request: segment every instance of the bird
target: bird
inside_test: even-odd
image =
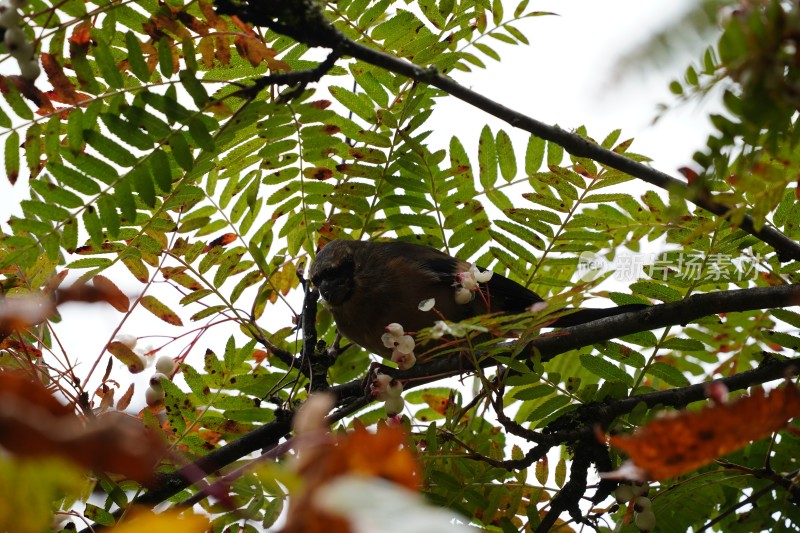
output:
[[[318,252],[308,272],[311,282],[318,290],[332,316],[341,335],[367,350],[388,359],[395,352],[391,342],[386,342],[387,334],[397,339],[405,332],[416,332],[432,326],[442,318],[454,322],[489,313],[503,313],[514,314],[545,307],[544,300],[533,291],[506,277],[478,267],[431,247],[398,240],[386,241],[368,241],[337,239],[326,243]],[[557,319],[547,327],[565,327],[641,309],[644,304],[629,304],[607,309],[581,309]],[[420,303],[433,298],[436,312],[420,310]]]

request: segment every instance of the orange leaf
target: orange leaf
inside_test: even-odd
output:
[[[152,481],[155,467],[165,453],[165,445],[156,435],[147,431],[140,421],[117,412],[110,413],[85,421],[74,414],[71,409],[61,404],[38,382],[29,380],[21,374],[13,372],[0,373],[0,445],[10,453],[23,457],[61,456],[89,469],[118,473],[144,484]]]
[[[228,25],[222,18],[218,16],[213,7],[212,2],[200,1],[199,6],[206,21],[209,25],[219,30],[228,30]]]
[[[256,36],[256,34],[250,25],[241,20],[239,17],[234,15],[235,16],[231,16],[231,20],[237,28],[238,28],[245,34],[249,36]]]
[[[215,40],[213,37],[205,36],[199,40],[198,48],[204,67],[210,69],[214,66],[215,50]]]
[[[235,241],[238,235],[234,233],[226,233],[221,236],[214,239],[204,248],[203,252],[208,252],[213,248],[221,246],[225,246]]]
[[[128,310],[129,302],[127,297],[109,280],[103,276],[98,275],[93,282],[94,286],[78,283],[66,288],[56,291],[57,305],[69,302],[79,302],[90,303],[105,302],[111,305],[120,312],[124,312]],[[97,278],[102,278],[98,281],[97,282]]]
[[[24,354],[28,357],[34,359],[41,359],[42,355],[41,350],[33,345],[28,343],[23,340],[14,339],[10,337],[5,337],[0,343],[0,350]],[[0,331],[2,331],[2,326],[0,326]]]
[[[450,403],[449,397],[436,394],[428,393],[423,393],[422,396],[423,401],[425,401],[431,409],[440,414],[444,415],[448,406]]]
[[[83,47],[87,47],[91,40],[91,34],[90,36],[91,27],[91,22],[87,20],[82,23],[76,26],[69,40],[76,45]]]
[[[188,28],[200,35],[206,35],[209,33],[210,27],[204,22],[200,20],[183,10],[179,10],[176,15],[178,19]]]
[[[52,294],[60,285],[69,273],[69,269],[63,269],[63,270],[51,277],[47,282],[43,288],[43,294]]]
[[[768,397],[761,388],[753,391],[751,395],[726,404],[708,406],[697,412],[683,411],[675,415],[662,417],[654,420],[631,435],[610,437],[610,444],[626,453],[635,466],[642,470],[647,477],[654,480],[673,478],[703,466],[722,456],[742,448],[750,442],[763,438],[787,425],[788,421],[800,414],[800,393],[794,385],[789,384],[773,391]]]
[[[117,402],[117,410],[124,411],[128,407],[133,396],[134,390],[134,385],[135,384],[131,383],[126,391],[120,398]]]
[[[234,39],[234,43],[238,53],[244,59],[248,60],[253,67],[258,66],[263,61],[274,56],[275,52],[266,46],[260,39],[246,35],[239,34]]]
[[[689,184],[696,182],[699,176],[697,172],[693,169],[689,167],[680,167],[678,170],[686,179]]]
[[[340,476],[353,475],[381,478],[396,483],[412,490],[418,490],[420,479],[420,468],[414,456],[406,445],[407,436],[400,426],[379,425],[376,433],[372,433],[360,425],[356,425],[355,430],[337,438],[334,444],[316,446],[304,451],[307,455],[304,459],[300,473],[305,481],[306,492],[292,500],[283,533],[343,533],[351,531],[349,523],[341,518],[322,511],[313,504],[314,495],[319,487]]]
[[[118,312],[127,312],[129,308],[130,302],[128,297],[110,280],[104,276],[100,275],[96,275],[93,279],[93,285],[105,295],[104,300],[115,308]]]
[[[269,355],[266,351],[262,350],[258,349],[260,350],[254,350],[251,356],[257,363],[260,363],[266,359]]]

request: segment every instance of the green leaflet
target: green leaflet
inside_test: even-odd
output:
[[[20,143],[20,138],[18,132],[14,131],[8,135],[5,144],[5,154],[4,152],[5,162],[6,176],[9,182],[12,184],[16,183],[20,169],[20,159],[19,155]]]
[[[594,374],[603,379],[613,381],[617,381],[623,383],[629,387],[633,386],[633,378],[628,374],[613,364],[600,357],[581,353],[580,358],[581,364]]]
[[[128,61],[131,71],[140,81],[145,82],[149,81],[150,77],[150,72],[144,58],[139,40],[133,32],[129,31],[125,35],[126,44],[128,51]]]
[[[105,44],[98,43],[93,49],[94,54],[97,66],[104,80],[108,83],[110,87],[118,89],[124,86],[124,82],[123,77],[118,69],[109,46]]]

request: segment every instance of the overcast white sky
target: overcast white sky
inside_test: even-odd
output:
[[[654,126],[650,126],[658,103],[673,103],[667,87],[669,81],[684,71],[689,55],[677,59],[670,71],[642,71],[634,67],[634,75],[616,84],[611,73],[618,57],[642,41],[665,21],[674,17],[690,0],[663,2],[635,0],[531,0],[530,8],[558,13],[560,17],[543,17],[530,19],[519,25],[532,42],[528,47],[498,47],[505,62],[497,63],[487,58],[488,70],[457,76],[459,81],[510,107],[542,121],[569,129],[585,124],[593,137],[601,139],[613,129],[623,128],[622,139],[636,137],[632,150],[653,157],[655,167],[674,174],[675,168],[689,163],[692,152],[703,144],[710,128],[702,113],[694,106],[683,107]],[[61,339],[73,357],[80,357],[84,363],[77,373],[80,377],[105,346],[121,315],[100,306],[84,306],[62,308],[65,320],[58,328]],[[435,115],[437,122],[434,141],[445,148],[452,134],[457,132],[469,153],[474,151],[481,128],[488,123],[495,131],[500,127],[512,134],[510,127],[453,98],[442,103]],[[175,334],[176,330],[142,311],[137,313],[123,331],[137,336],[158,333]],[[0,178],[0,217],[4,222],[26,194],[27,183],[21,180],[14,188]],[[288,324],[288,317],[267,316],[268,329],[273,330]],[[519,151],[524,149],[527,134],[512,135]],[[120,280],[120,285],[133,291],[141,291],[141,285]],[[225,339],[235,328],[224,326],[216,330]],[[193,351],[200,358],[207,343],[201,342]],[[221,349],[223,345],[217,336],[210,346]],[[189,313],[178,311],[187,323]],[[177,356],[177,349],[164,353]]]
[[[476,71],[470,78],[457,73],[458,80],[475,90],[543,122],[571,129],[585,124],[591,136],[600,139],[616,128],[624,130],[620,140],[635,137],[632,150],[652,157],[658,169],[669,172],[688,163],[695,149],[703,145],[710,127],[696,105],[690,104],[677,109],[655,125],[651,125],[658,103],[674,104],[674,100],[667,87],[671,79],[680,78],[689,60],[695,60],[699,54],[686,51],[675,58],[674,64],[659,70],[634,65],[626,77],[617,80],[615,67],[620,56],[628,53],[666,23],[674,19],[696,0],[676,0],[669,2],[630,0],[532,0],[528,8],[558,13],[558,17],[543,17],[528,19],[519,25],[531,42],[530,46],[499,48],[503,62],[498,64],[489,59],[487,71]],[[495,130],[500,127],[511,133],[509,126],[457,100],[448,99],[436,113],[441,117],[447,117],[442,135],[447,138],[455,132],[462,138],[468,153],[475,148],[482,125],[488,123]],[[467,145],[470,134],[474,142]]]

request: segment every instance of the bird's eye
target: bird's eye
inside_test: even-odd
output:
[[[327,280],[329,281],[339,279],[346,279],[352,277],[354,272],[354,262],[351,260],[347,260],[333,267],[327,268],[319,272],[310,279],[315,286],[319,286],[322,282]]]
[[[331,269],[327,269],[327,270],[320,272],[311,278],[312,284],[318,287],[324,280],[331,279],[334,277],[331,273]]]

